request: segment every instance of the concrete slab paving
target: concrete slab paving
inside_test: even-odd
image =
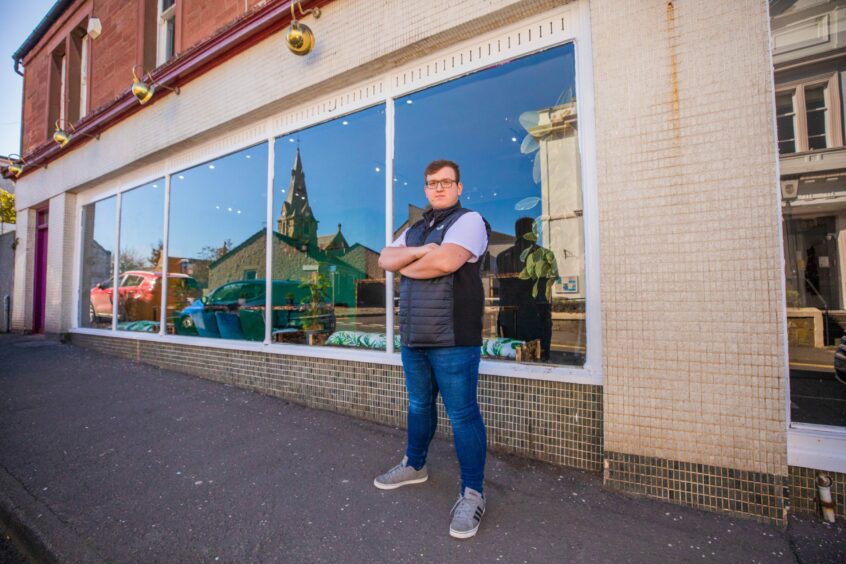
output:
[[[29,529],[46,554],[62,561],[167,562],[413,562],[592,562],[715,561],[719,562],[846,561],[846,535],[842,526],[827,527],[811,519],[794,519],[786,531],[765,524],[606,491],[597,475],[498,454],[489,454],[486,484],[488,509],[477,537],[462,541],[448,537],[449,513],[458,491],[458,468],[451,443],[436,439],[430,454],[428,483],[386,492],[372,487],[373,477],[402,458],[405,431],[296,405],[275,398],[32,336],[3,335],[0,341],[0,503],[6,516]]]

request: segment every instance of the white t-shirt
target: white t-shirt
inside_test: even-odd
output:
[[[470,252],[472,256],[467,262],[473,263],[477,262],[480,256],[484,253],[488,243],[487,231],[482,216],[476,212],[468,212],[463,215],[449,228],[444,236],[442,244],[451,243],[461,246]],[[394,247],[406,247],[406,239],[408,228],[389,246]]]

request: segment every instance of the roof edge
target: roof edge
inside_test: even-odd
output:
[[[13,53],[12,58],[15,62],[16,66],[39,42],[64,13],[76,0],[57,0],[35,28],[25,40],[23,44]]]

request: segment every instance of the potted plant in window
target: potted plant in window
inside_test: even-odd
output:
[[[539,232],[538,221],[534,221],[532,231],[524,234],[523,238],[534,243],[529,247],[524,249],[520,256],[520,262],[526,263],[518,276],[521,280],[534,280],[532,296],[537,297],[541,280],[545,281],[546,300],[551,300],[552,282],[558,278],[559,274],[556,260],[553,251],[537,245]]]
[[[325,322],[326,312],[332,307],[325,304],[326,297],[331,286],[327,277],[320,273],[315,273],[311,278],[303,281],[299,286],[308,290],[308,295],[301,301],[304,307],[302,320],[303,322],[302,328],[306,335],[309,344],[318,344],[319,339],[318,335],[327,330]]]

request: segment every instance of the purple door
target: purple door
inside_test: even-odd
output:
[[[48,208],[36,211],[36,241],[34,279],[33,324],[33,332],[40,333],[44,332],[45,320],[46,284],[48,236]]]

